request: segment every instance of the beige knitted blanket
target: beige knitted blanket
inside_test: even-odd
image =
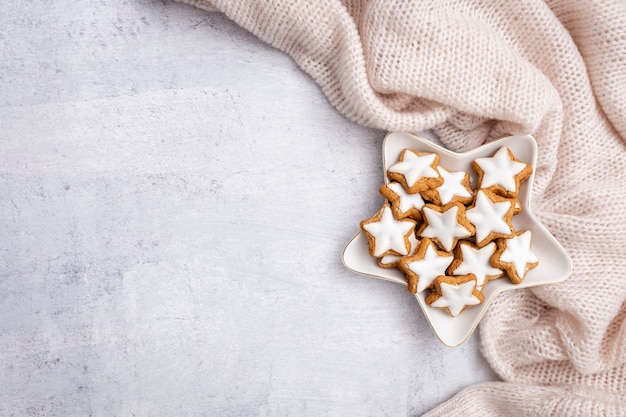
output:
[[[458,152],[510,133],[531,133],[540,144],[532,209],[568,251],[574,262],[573,275],[562,284],[499,294],[480,326],[482,352],[503,381],[471,386],[427,415],[439,416],[626,416],[626,2],[622,0],[515,0],[441,0],[425,1],[385,0],[211,0],[227,16],[268,43],[288,53],[318,83],[332,104],[348,117],[364,125],[391,130],[419,131],[433,128],[447,147]],[[210,4],[202,0],[180,0],[209,10]]]

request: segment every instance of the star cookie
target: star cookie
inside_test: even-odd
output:
[[[506,147],[501,147],[491,158],[477,158],[472,162],[472,166],[478,177],[478,189],[482,188],[489,189],[494,192],[505,197],[517,197],[520,185],[523,181],[530,177],[532,171],[532,167],[517,159],[511,151]]]
[[[468,307],[477,305],[483,302],[484,298],[481,292],[476,289],[476,277],[472,274],[460,276],[440,276],[434,281],[435,291],[429,294],[426,298],[426,303],[432,307],[441,308],[447,311],[449,315],[456,317]]]
[[[488,190],[479,190],[476,196],[474,203],[466,212],[466,216],[469,221],[475,228],[475,238],[477,247],[481,247],[497,238],[505,238],[512,237],[514,233],[514,228],[512,223],[512,219],[514,210],[513,200],[501,197]]]
[[[442,249],[451,252],[459,239],[470,237],[474,234],[474,227],[467,219],[465,213],[465,207],[459,203],[450,203],[442,207],[430,204],[425,204],[422,210],[424,224],[423,222],[418,231],[419,236],[433,239]]]
[[[473,198],[473,191],[470,184],[470,177],[469,173],[463,171],[451,172],[440,166],[437,169],[444,181],[442,185],[434,189],[423,191],[422,194],[425,198],[437,205],[444,205],[453,202],[459,202],[463,204],[468,204],[472,202]]]
[[[480,291],[488,281],[504,276],[504,272],[500,269],[496,268],[491,265],[491,260],[496,250],[496,243],[492,242],[481,248],[468,241],[459,241],[454,251],[454,260],[448,269],[448,275],[465,275],[471,273],[475,275],[477,284],[476,288]]]
[[[513,284],[520,284],[526,276],[529,270],[537,266],[539,261],[531,249],[531,231],[520,231],[513,237],[509,239],[496,239],[497,249],[492,260],[492,266],[505,270],[510,280]]]
[[[398,263],[403,256],[391,254],[386,255],[378,259],[378,265],[383,268],[394,268],[398,267]],[[419,241],[415,233],[411,233],[409,236],[409,242],[410,246],[408,256],[413,255],[416,251],[419,244]]]
[[[370,255],[378,258],[387,254],[407,255],[409,250],[409,235],[414,232],[416,222],[410,219],[396,220],[393,215],[389,204],[385,203],[375,216],[360,223],[360,227],[368,238],[368,244]]]
[[[443,179],[437,170],[439,159],[439,155],[432,153],[420,152],[408,149],[404,149],[401,154],[399,161],[392,165],[387,171],[387,177],[391,180],[399,182],[402,184],[407,192],[413,194],[440,186],[443,182]]]
[[[421,240],[414,255],[406,257],[402,257],[397,265],[405,274],[407,278],[407,290],[412,293],[420,292],[432,286],[433,281],[439,276],[445,275],[446,270],[452,262],[454,258],[451,254],[438,250],[432,241],[428,237]]]
[[[392,212],[397,219],[401,219],[406,217],[410,217],[418,221],[422,219],[421,209],[425,203],[422,197],[419,193],[415,194],[411,194],[407,193],[402,185],[397,182],[390,182],[390,183],[382,185],[379,190],[381,195],[391,203]]]

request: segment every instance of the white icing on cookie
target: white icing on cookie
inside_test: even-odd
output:
[[[479,190],[476,196],[474,207],[466,211],[466,218],[475,226],[476,232],[476,241],[481,242],[487,238],[489,234],[493,232],[508,235],[512,233],[510,225],[504,219],[511,207],[511,201],[509,200],[495,203],[491,201],[483,190]]]
[[[389,172],[403,174],[408,186],[411,187],[421,178],[425,177],[432,178],[439,178],[439,174],[432,166],[437,154],[430,153],[425,155],[417,155],[413,152],[405,149],[402,154],[403,155],[402,160],[397,162],[389,168]]]
[[[440,213],[424,205],[422,212],[428,225],[419,233],[423,237],[427,237],[437,239],[441,246],[448,252],[452,250],[457,239],[471,236],[471,232],[459,223],[457,218],[460,206],[452,205],[445,211]]]
[[[515,177],[523,171],[528,165],[514,160],[512,160],[507,147],[501,147],[492,158],[479,158],[474,161],[483,170],[483,175],[481,183],[479,184],[480,188],[487,188],[496,185],[502,186],[506,190],[512,193],[517,192],[517,185]]]
[[[442,256],[437,253],[437,251],[432,243],[427,246],[423,259],[412,261],[407,264],[408,269],[409,269],[418,276],[417,287],[417,292],[423,291],[433,283],[433,282],[438,276],[445,275],[446,270],[455,258],[451,255]]]
[[[369,223],[362,225],[363,229],[373,236],[375,245],[373,256],[378,257],[382,256],[387,251],[392,250],[402,255],[408,254],[408,250],[405,239],[409,233],[413,233],[415,222],[408,220],[397,220],[395,219],[389,206],[385,205],[382,210],[381,217],[379,221]]]
[[[397,195],[399,199],[398,209],[403,213],[405,213],[414,208],[421,210],[424,204],[424,201],[422,197],[419,193],[414,194],[410,194],[406,192],[401,184],[397,182],[391,182],[386,186]]]
[[[385,265],[392,265],[397,263],[401,258],[401,256],[388,254],[379,259],[380,264]],[[415,233],[411,233],[409,236],[410,249],[409,250],[408,257],[414,254],[419,244],[419,241],[416,236]]]
[[[539,261],[531,249],[531,231],[526,231],[521,234],[509,239],[506,239],[506,248],[502,253],[499,258],[500,262],[512,263],[519,278],[524,278],[524,277],[528,270],[528,264],[534,264]]]
[[[502,276],[504,272],[500,269],[494,268],[489,261],[495,252],[496,248],[495,242],[491,242],[482,248],[476,249],[472,245],[464,243],[459,244],[462,257],[462,261],[454,271],[451,271],[456,275],[464,275],[472,273],[476,276],[477,288],[479,291],[484,285],[486,280],[491,277]]]
[[[441,296],[429,305],[440,308],[447,308],[452,316],[458,316],[465,307],[480,304],[481,300],[472,294],[476,285],[476,281],[469,281],[455,285],[443,282],[440,284]]]
[[[472,197],[472,194],[463,183],[466,175],[465,171],[452,172],[448,171],[439,165],[438,170],[444,180],[443,184],[435,189],[439,196],[442,206],[452,201],[454,197],[468,198]]]

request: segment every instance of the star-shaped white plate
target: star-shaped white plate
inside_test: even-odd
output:
[[[428,306],[425,302],[426,292],[417,293],[416,297],[425,316],[438,338],[445,344],[452,347],[461,345],[470,337],[491,302],[502,291],[556,283],[565,280],[571,272],[572,261],[562,246],[537,219],[530,209],[530,198],[537,157],[537,144],[532,136],[511,136],[486,144],[471,151],[461,154],[452,152],[425,139],[409,133],[395,132],[387,135],[383,145],[383,167],[385,173],[390,165],[397,161],[403,149],[408,148],[423,152],[433,152],[439,154],[440,165],[451,171],[465,171],[470,173],[473,185],[476,185],[476,176],[471,167],[472,160],[482,157],[491,157],[501,146],[507,146],[519,160],[529,164],[533,167],[533,174],[520,186],[519,199],[523,211],[512,218],[516,230],[531,230],[533,251],[539,257],[539,265],[530,271],[522,283],[517,285],[512,284],[506,277],[491,281],[483,288],[484,302],[480,305],[469,308],[456,317],[449,316],[445,311]],[[346,246],[343,253],[343,261],[346,267],[354,272],[406,285],[406,279],[401,271],[394,268],[388,269],[379,267],[375,258],[369,256],[367,238],[360,231]]]

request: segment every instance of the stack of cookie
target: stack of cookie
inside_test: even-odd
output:
[[[452,172],[439,165],[439,155],[404,148],[399,159],[386,171],[389,182],[379,189],[386,201],[376,215],[361,222],[361,229],[367,237],[369,252],[382,268],[399,268],[406,276],[408,290],[413,293],[427,291],[426,302],[430,306],[443,309],[455,317],[468,307],[484,302],[482,291],[489,281],[507,276],[514,285],[522,282],[529,270],[538,265],[538,259],[531,250],[531,231],[515,230],[511,219],[522,210],[518,198],[520,184],[532,174],[531,166],[517,159],[507,147],[502,147],[492,157],[475,159],[471,166],[477,176],[476,187],[472,189],[469,172]]]

